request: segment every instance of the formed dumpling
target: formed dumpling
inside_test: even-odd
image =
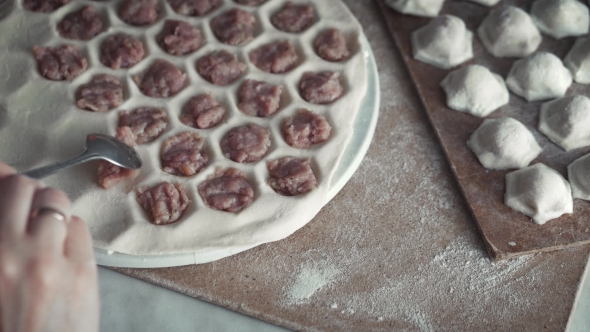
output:
[[[386,4],[393,9],[404,14],[409,14],[418,16],[431,17],[437,17],[443,5],[444,0],[386,0]]]
[[[477,3],[481,5],[482,5],[490,7],[495,5],[501,1],[499,0],[469,0],[469,1]]]
[[[538,156],[542,150],[529,130],[520,122],[512,118],[506,117],[495,119],[486,119],[471,136],[467,143],[469,147],[476,155],[483,166],[488,169],[499,169],[522,168],[528,166],[530,162]]]
[[[564,214],[573,212],[573,201],[570,184],[556,171],[543,164],[539,163],[529,167],[509,173],[505,176],[506,184],[505,205],[521,213],[530,217],[538,224],[542,224],[551,219],[557,218]]]
[[[516,61],[513,65],[506,80],[507,87],[514,93],[524,98],[528,101],[533,101],[556,98],[564,96],[567,90],[572,83],[572,77],[570,71],[566,68],[558,57],[548,52],[538,52],[523,59]]]
[[[485,117],[498,108],[508,103],[509,99],[509,93],[502,77],[492,72],[485,67],[478,65],[470,65],[449,73],[441,83],[441,87],[446,91],[448,107],[455,110],[468,113],[480,117]]]
[[[577,83],[586,84],[590,84],[590,38],[588,37],[577,39],[574,45],[565,58],[564,61],[565,66],[569,69],[574,78]]]
[[[545,103],[541,107],[541,112],[539,126],[539,130],[555,143],[567,151],[590,145],[590,99],[584,96],[578,95],[573,96],[568,96]]]
[[[590,200],[590,154],[588,154],[576,160],[568,166],[568,178],[570,182],[572,188],[572,192],[573,198],[577,198],[586,200]]]
[[[448,69],[460,64],[473,57],[472,46],[472,32],[466,29],[464,22],[460,18],[450,15],[443,15],[433,20],[427,25],[415,31],[412,35],[412,42],[413,54],[415,59],[435,66],[444,69]]]
[[[478,35],[484,46],[491,54],[497,57],[524,57],[534,52],[538,47],[541,42],[542,38],[540,33],[528,14],[523,10],[513,6],[502,6],[491,11],[481,24],[477,31]]]
[[[531,16],[538,29],[547,34],[557,39],[572,36],[579,36],[588,33],[590,21],[588,7],[577,0],[538,0],[533,3],[531,10]]]

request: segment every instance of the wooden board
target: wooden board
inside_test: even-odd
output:
[[[427,24],[431,19],[400,14],[386,6],[383,0],[378,0],[388,26],[407,66],[432,124],[475,219],[490,255],[497,260],[543,251],[556,250],[590,243],[590,202],[574,199],[574,213],[549,221],[543,225],[537,225],[529,218],[505,206],[503,202],[505,187],[504,177],[509,171],[487,171],[465,144],[469,137],[484,120],[480,118],[452,110],[446,106],[446,96],[439,84],[451,70],[443,70],[413,59],[410,40],[412,32]],[[566,152],[536,130],[541,102],[529,102],[511,93],[509,104],[492,113],[489,118],[513,117],[527,126],[534,134],[544,152],[530,164],[541,162],[555,169],[567,178],[567,165],[590,151],[586,148]],[[516,58],[504,59],[495,58],[484,49],[475,32],[491,9],[466,1],[446,1],[441,14],[452,14],[463,19],[468,29],[474,32],[473,50],[475,58],[454,69],[473,64],[480,64],[505,78]],[[563,59],[574,43],[575,38],[567,38],[559,40],[543,35],[543,41],[538,50],[551,52]],[[498,5],[515,5],[529,12],[533,0],[503,0]],[[573,84],[566,95],[581,94],[587,96],[590,92],[590,86]]]

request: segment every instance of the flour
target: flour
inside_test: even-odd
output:
[[[320,269],[316,267],[308,267],[301,270],[297,276],[295,282],[287,292],[287,297],[291,303],[302,303],[310,299],[314,293],[327,285],[332,281],[338,273],[337,269],[328,266]],[[337,304],[333,304],[331,308],[337,308]]]

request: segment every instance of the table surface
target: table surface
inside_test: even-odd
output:
[[[344,0],[361,22],[377,59],[382,93],[380,116],[374,138],[365,160],[347,185],[309,224],[285,240],[267,244],[219,261],[201,265],[159,269],[118,269],[118,271],[214,304],[292,329],[301,330],[352,330],[375,331],[397,329],[424,330],[561,330],[565,329],[590,249],[586,246],[494,263],[488,256],[476,227],[431,127],[411,81],[375,2],[370,0]]]

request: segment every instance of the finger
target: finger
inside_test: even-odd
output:
[[[64,252],[65,240],[67,236],[67,220],[60,214],[46,209],[41,211],[38,215],[31,219],[30,226],[33,226],[29,233],[33,241],[33,245],[39,250],[46,253],[60,255]]]
[[[70,219],[72,210],[71,203],[69,199],[65,193],[59,190],[51,188],[43,188],[36,191],[32,203],[31,210],[34,214],[34,212],[44,208],[49,208],[58,212],[64,216],[68,220]],[[29,225],[29,230],[32,230],[33,225]]]
[[[39,183],[27,177],[18,175],[10,175],[0,180],[0,239],[5,239],[16,238],[25,232],[31,209],[32,202],[35,192],[39,185]]]
[[[16,173],[14,169],[8,165],[4,163],[0,162],[0,179],[1,179],[9,175],[14,174]]]
[[[68,226],[68,233],[65,242],[64,255],[69,259],[75,263],[94,263],[95,261],[94,253],[91,236],[86,225],[83,220],[75,216],[73,216]]]

